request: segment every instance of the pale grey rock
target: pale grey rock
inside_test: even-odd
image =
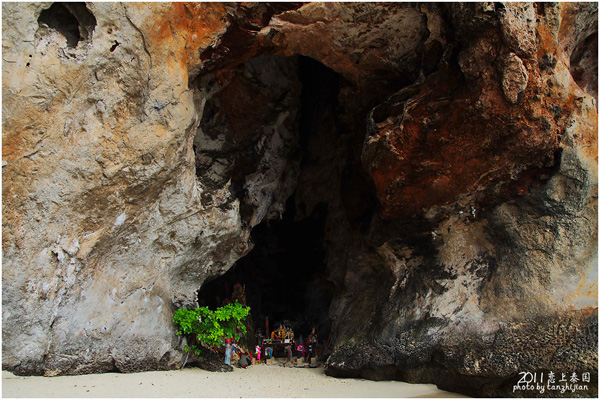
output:
[[[435,25],[436,19],[432,17],[429,26],[427,25],[426,10],[421,11],[407,4],[377,3],[347,4],[315,2],[294,10],[277,15],[261,33],[279,47],[279,52],[286,55],[299,54],[316,59],[351,81],[368,80],[380,73],[396,78],[415,70],[418,66],[420,53],[422,53],[425,40],[430,36],[432,40],[440,38],[439,26]]]
[[[503,8],[500,13],[500,17],[503,37],[509,48],[521,57],[528,58],[534,57],[537,48],[536,29],[536,17],[535,6],[533,3],[519,2],[507,2],[501,4]]]
[[[195,294],[207,277],[222,275],[248,248],[249,226],[243,226],[238,210],[239,200],[232,199],[227,187],[208,191],[196,177],[193,164],[192,142],[202,113],[194,104],[194,91],[186,86],[185,70],[168,68],[145,42],[144,33],[132,21],[144,20],[144,10],[121,3],[90,3],[86,6],[98,21],[89,39],[70,49],[60,32],[37,25],[37,17],[52,4],[4,3],[3,8],[3,41],[5,61],[3,65],[4,146],[3,185],[5,189],[3,224],[3,365],[22,373],[80,373],[114,370],[127,371],[174,367],[181,362],[181,349],[173,329],[172,315],[175,305],[195,305]],[[214,204],[205,205],[201,195],[208,193]],[[266,196],[277,187],[260,186]],[[116,40],[120,45],[110,51]]]
[[[529,75],[521,59],[515,53],[510,53],[503,61],[502,90],[507,99],[511,104],[515,104],[519,101],[519,97],[525,90],[527,86]]]

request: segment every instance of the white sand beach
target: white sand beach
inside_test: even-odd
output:
[[[277,365],[257,365],[227,373],[206,371],[198,368],[186,368],[182,370],[164,371],[155,371],[129,374],[113,373],[72,376],[42,377],[36,376],[21,377],[2,370],[2,397],[7,398],[21,397],[32,398],[116,398],[179,398],[183,397],[204,398],[221,398],[264,397],[269,398],[296,397],[321,398],[325,397],[348,398],[463,397],[457,394],[440,390],[434,384],[414,384],[392,381],[377,382],[360,379],[339,379],[326,376],[321,368],[284,368]]]

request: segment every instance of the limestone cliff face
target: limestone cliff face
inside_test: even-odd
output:
[[[443,388],[481,395],[510,395],[519,371],[597,372],[597,5],[592,3],[478,3],[439,5],[359,3],[264,4],[174,3],[3,3],[3,368],[26,374],[71,374],[117,370],[126,371],[179,367],[185,355],[171,320],[175,307],[194,305],[202,283],[221,275],[252,249],[251,229],[264,221],[280,218],[291,195],[299,214],[309,215],[321,204],[326,204],[325,242],[327,279],[336,287],[329,312],[333,328],[325,366],[328,374],[434,382]]]

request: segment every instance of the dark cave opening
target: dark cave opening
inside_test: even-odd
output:
[[[335,178],[337,168],[332,162],[348,162],[344,157],[332,159],[330,155],[338,153],[335,140],[340,131],[338,117],[340,110],[338,99],[342,77],[319,62],[307,57],[297,56],[283,62],[294,62],[297,80],[301,85],[301,91],[290,90],[283,98],[288,98],[292,92],[300,96],[287,104],[295,104],[298,109],[296,124],[297,146],[289,156],[299,162],[299,173],[294,193],[286,199],[285,210],[279,219],[266,218],[252,229],[250,237],[255,246],[251,252],[239,260],[223,275],[203,284],[198,293],[198,304],[213,309],[223,304],[225,299],[231,299],[234,285],[238,283],[244,286],[247,304],[251,309],[251,329],[246,340],[253,344],[256,332],[268,335],[281,324],[289,321],[298,339],[301,335],[305,340],[315,326],[322,346],[331,332],[329,308],[335,292],[335,285],[327,278],[325,232],[333,195],[328,193],[337,189],[331,183]],[[245,195],[240,197],[240,213],[251,215],[253,206],[245,203],[246,178],[232,173],[249,163],[239,162],[249,147],[242,149],[234,154],[235,165],[223,180],[231,178],[232,186]],[[215,126],[224,126],[213,121],[219,121],[217,101],[210,101],[205,111],[202,128],[214,135],[216,131]],[[208,175],[202,170],[198,175],[203,179]],[[250,120],[243,127],[251,126],[256,121]],[[268,120],[263,111],[258,117]],[[269,333],[266,326],[267,316],[269,321]],[[253,170],[243,167],[247,174]],[[237,96],[238,101],[243,101],[243,96]],[[220,106],[225,103],[221,97]]]
[[[335,286],[325,277],[325,250],[323,246],[324,228],[328,210],[326,203],[320,203],[307,218],[296,220],[294,195],[288,200],[287,209],[281,220],[265,221],[255,227],[251,236],[255,246],[249,254],[241,259],[223,275],[203,285],[198,296],[198,304],[213,309],[231,297],[234,285],[239,282],[245,289],[246,303],[251,309],[253,331],[265,333],[267,316],[271,332],[286,320],[290,322],[297,337],[301,335],[306,339],[312,327],[317,327],[320,337],[327,337],[331,327],[331,322],[328,317],[328,312]]]
[[[73,48],[77,47],[78,43],[89,39],[97,23],[95,17],[87,8],[85,3],[79,2],[58,2],[52,4],[50,8],[42,11],[38,19],[39,26],[45,25],[57,31],[65,37],[67,41],[67,47]]]
[[[339,111],[338,97],[340,89],[341,76],[321,63],[309,57],[298,56],[298,76],[302,85],[302,91],[300,96],[299,139],[299,144],[302,151],[302,161],[303,167],[313,162],[314,155],[310,148],[311,140],[324,131],[336,132],[338,123],[336,116]]]

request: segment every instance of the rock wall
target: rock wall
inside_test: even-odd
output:
[[[456,3],[448,5],[387,3],[235,4],[205,3],[3,3],[3,368],[22,374],[60,374],[178,368],[185,356],[171,320],[175,307],[194,305],[201,284],[224,273],[253,247],[249,232],[262,221],[280,218],[293,192],[298,214],[310,215],[320,202],[328,205],[325,229],[326,275],[336,288],[329,314],[333,326],[326,361],[327,374],[435,383],[444,388],[475,395],[535,395],[512,390],[521,372],[588,372],[597,383],[597,5],[593,3]],[[584,394],[598,396],[594,383]]]

